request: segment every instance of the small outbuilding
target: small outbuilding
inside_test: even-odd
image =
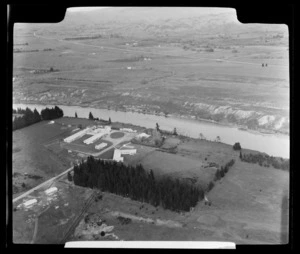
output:
[[[25,202],[24,201],[24,206],[27,208],[32,206],[37,203],[37,199],[32,199],[30,200],[29,200]]]
[[[48,195],[50,195],[55,193],[55,191],[56,193],[58,189],[56,188],[58,187],[52,187],[48,189],[44,192]]]
[[[147,138],[151,136],[152,135],[149,135],[145,133],[140,133],[142,134],[139,134],[135,137],[138,139]]]

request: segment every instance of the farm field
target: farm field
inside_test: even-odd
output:
[[[54,183],[49,184],[43,188],[36,191],[31,195],[21,200],[14,203],[13,220],[13,242],[18,244],[22,243],[29,244],[59,244],[63,238],[82,211],[93,192],[92,190],[79,187],[67,181],[66,177]],[[32,199],[37,199],[37,203],[32,206],[27,208],[22,205],[26,200],[30,200]],[[51,187],[55,187],[59,190],[51,195],[46,195],[44,191]]]
[[[239,152],[233,151],[232,146],[222,143],[188,138],[181,136],[177,138],[168,137],[165,141],[163,146],[159,149],[147,146],[135,144],[129,144],[138,150],[135,155],[124,155],[124,163],[133,166],[141,164],[148,170],[152,169],[154,173],[157,177],[170,176],[175,178],[187,180],[190,183],[198,185],[205,189],[206,189],[209,183],[213,180],[217,169],[229,162],[232,159],[239,160]],[[254,151],[247,149],[242,149],[246,153],[250,152],[253,153]],[[174,149],[174,152],[168,152],[170,148]]]
[[[182,240],[201,241],[205,240],[214,241],[232,241],[238,244],[264,244],[287,243],[288,231],[288,198],[289,173],[284,171],[271,168],[267,169],[259,166],[255,166],[237,161],[227,174],[213,189],[207,196],[212,202],[211,206],[205,205],[203,201],[198,204],[193,211],[182,213],[177,213],[165,210],[160,207],[156,208],[148,204],[135,201],[109,193],[103,193],[103,199],[90,207],[86,214],[99,216],[99,221],[104,221],[108,225],[114,227],[105,238],[93,233],[98,229],[96,227],[84,230],[85,234],[81,233],[85,224],[83,220],[76,230],[72,240],[120,240],[163,241]]]
[[[207,196],[212,201],[212,205],[208,206],[201,202],[191,212],[177,213],[109,193],[102,193],[100,200],[92,202],[90,207],[86,210],[74,233],[70,235],[69,240],[153,240],[157,241],[164,240],[188,240],[197,241],[201,240],[232,241],[238,244],[260,244],[287,243],[288,225],[288,172],[271,168],[267,169],[259,166],[254,167],[238,161],[221,182],[217,183],[213,190]],[[14,228],[14,236],[15,242],[28,243],[34,241],[34,243],[57,243],[70,226],[84,205],[84,201],[91,196],[92,190],[74,186],[65,179],[61,180],[52,186],[56,186],[59,191],[48,203],[49,208],[45,209],[47,203],[42,190],[27,198],[38,198],[38,204],[26,211],[18,207],[14,214],[14,222],[19,226]],[[83,230],[85,223],[85,218],[87,216],[97,216],[99,224],[105,223],[106,227],[98,227],[99,231],[97,235],[97,226]],[[100,235],[101,230],[106,232],[105,236]],[[38,226],[35,219],[39,213]],[[16,203],[15,208],[20,204]]]
[[[64,127],[56,123],[50,125],[47,121],[43,121],[13,132],[13,142],[12,146],[13,150],[12,157],[13,173],[13,197],[20,194],[26,190],[31,188],[60,173],[68,168],[72,165],[73,158],[69,156],[66,150],[61,149],[59,145],[57,145],[56,141],[70,134],[71,130],[67,127]],[[50,142],[53,147],[56,146],[55,152],[51,151],[48,146]]]
[[[171,14],[169,21],[160,16],[146,21],[141,16],[134,14],[134,9],[114,8],[102,12],[99,16],[95,11],[88,20],[94,20],[94,25],[88,23],[84,14],[78,16],[67,13],[65,20],[59,24],[47,25],[17,25],[15,29],[15,39],[16,49],[22,48],[23,52],[14,54],[14,77],[13,102],[18,103],[29,103],[73,105],[112,109],[124,111],[135,111],[153,114],[174,115],[178,116],[183,115],[191,118],[212,120],[225,124],[234,124],[257,130],[289,134],[289,65],[288,28],[282,25],[240,24],[233,12],[221,13],[213,17],[215,26],[208,22],[210,15],[202,17],[200,13],[188,17],[188,13],[173,12],[180,17],[177,21]],[[140,8],[141,13],[146,12],[145,16],[150,16],[159,10]],[[119,25],[112,21],[111,16],[120,21]],[[170,34],[169,26],[174,28]],[[31,50],[39,50],[36,52],[27,52]],[[27,45],[17,46],[22,43]]]

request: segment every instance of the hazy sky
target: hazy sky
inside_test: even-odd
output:
[[[111,8],[109,7],[74,7],[70,8],[67,8],[67,12],[77,12],[82,11],[80,12],[85,11],[97,10],[105,8]]]

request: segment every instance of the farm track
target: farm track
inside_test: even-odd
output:
[[[49,205],[47,208],[42,211],[36,216],[35,220],[35,224],[33,237],[31,243],[32,244],[36,243],[35,242],[38,230],[38,221],[40,216],[49,209]]]
[[[69,172],[73,170],[73,166],[56,176],[44,182],[37,186],[22,194],[14,199],[13,198],[13,203],[14,203],[19,200],[25,197],[33,192],[38,189],[47,185],[48,184],[52,183],[56,180],[63,176]],[[125,141],[126,138],[122,138],[116,142],[113,142],[115,140],[112,140],[112,144],[113,143],[111,146],[103,150],[96,154],[94,154],[94,156],[98,156],[104,153],[113,148],[114,148],[120,143],[124,141]]]
[[[76,227],[79,223],[82,218],[87,210],[92,204],[94,200],[94,199],[98,193],[95,189],[89,198],[85,203],[85,204],[81,210],[80,214],[74,220],[74,222],[73,222],[63,238],[60,242],[60,244],[64,244],[73,233]]]

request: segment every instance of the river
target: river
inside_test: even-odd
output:
[[[236,142],[240,143],[242,147],[266,153],[270,155],[286,158],[290,158],[290,138],[288,135],[276,134],[266,134],[250,132],[244,130],[240,130],[236,127],[227,126],[201,121],[184,119],[173,117],[168,117],[131,112],[125,112],[103,109],[76,106],[56,105],[63,110],[65,116],[74,117],[76,111],[79,118],[80,117],[87,118],[90,112],[96,117],[108,120],[109,116],[112,122],[116,121],[119,122],[128,123],[148,128],[155,128],[157,122],[162,130],[173,130],[175,126],[178,133],[184,135],[194,138],[199,138],[199,134],[202,133],[207,140],[215,140],[218,135],[222,142],[227,144],[232,145]],[[13,104],[13,109],[21,108],[25,109],[27,107],[32,109],[36,108],[39,112],[46,107],[55,107],[52,105],[28,104]]]

